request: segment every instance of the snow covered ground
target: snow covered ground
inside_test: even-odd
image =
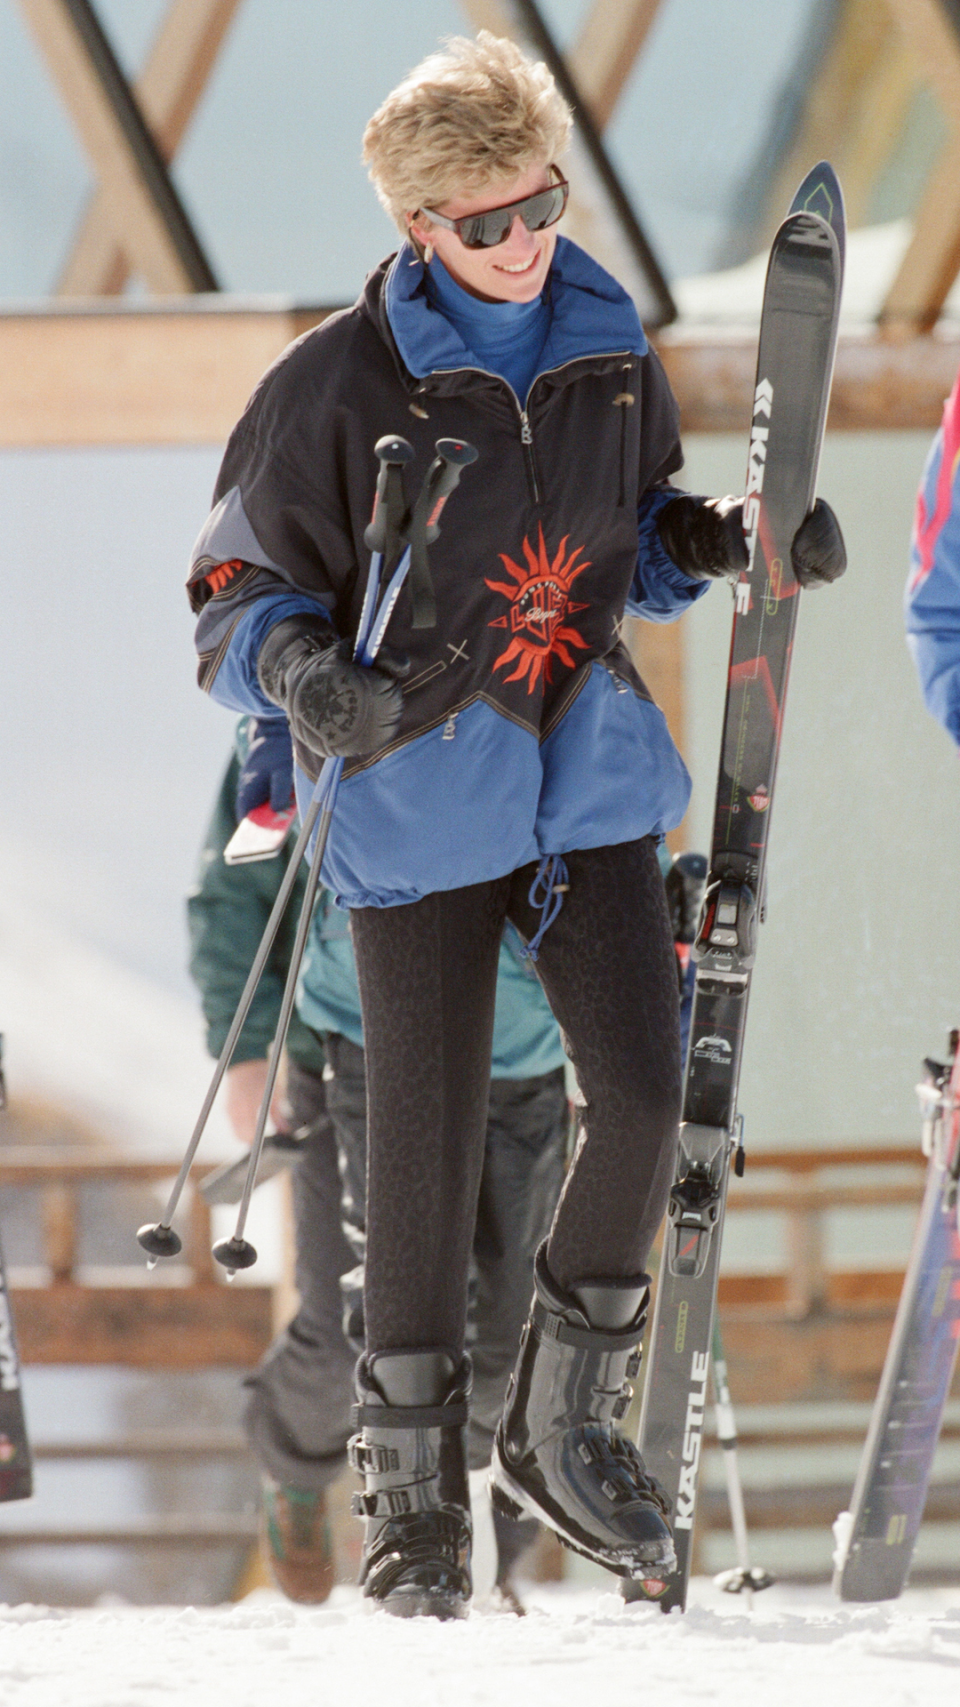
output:
[[[232,1707],[350,1707],[364,1700],[396,1707],[496,1707],[522,1699],[525,1707],[577,1707],[660,1701],[672,1707],[835,1707],[954,1707],[960,1685],[960,1591],[908,1591],[901,1602],[877,1607],[843,1607],[824,1589],[774,1588],[756,1599],[753,1614],[705,1581],[696,1581],[687,1614],[664,1617],[655,1607],[625,1608],[616,1593],[570,1587],[530,1590],[526,1619],[475,1613],[463,1624],[406,1623],[361,1611],[356,1590],[339,1588],[322,1609],[298,1608],[261,1591],[238,1606],[205,1611],[111,1607],[77,1613],[34,1607],[0,1608],[0,1700],[9,1707],[164,1707],[210,1707],[225,1700]]]
[[[878,225],[859,228],[849,231],[841,312],[841,334],[872,329],[912,237],[912,221],[905,218]],[[736,267],[673,281],[671,289],[681,314],[679,333],[755,328],[759,321],[768,257],[766,250]],[[939,331],[955,331],[955,322],[960,316],[960,282],[956,283],[945,301]]]

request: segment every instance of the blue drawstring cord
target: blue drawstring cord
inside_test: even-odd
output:
[[[531,906],[541,911],[541,920],[538,930],[522,952],[523,957],[536,961],[543,937],[560,912],[563,904],[563,896],[569,889],[569,873],[561,855],[551,855],[541,860],[529,891],[528,899]]]

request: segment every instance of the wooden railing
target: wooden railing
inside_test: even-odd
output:
[[[85,1270],[78,1262],[78,1193],[93,1188],[170,1185],[178,1170],[178,1162],[132,1159],[99,1148],[47,1146],[0,1148],[0,1189],[16,1187],[39,1194],[44,1262],[39,1272],[12,1270],[9,1279],[22,1358],[25,1363],[84,1363],[179,1369],[223,1365],[252,1367],[269,1344],[273,1328],[273,1292],[271,1287],[245,1284],[229,1287],[211,1256],[211,1212],[198,1190],[188,1190],[177,1219],[184,1246],[182,1256],[149,1272],[139,1259],[133,1223],[129,1231],[131,1263]],[[199,1164],[192,1173],[194,1184],[211,1171],[213,1164]],[[155,1214],[161,1212],[163,1197],[157,1193]]]
[[[832,1271],[826,1255],[825,1222],[831,1211],[920,1205],[926,1166],[918,1144],[759,1152],[748,1155],[746,1177],[731,1184],[730,1216],[774,1212],[786,1218],[780,1268],[768,1274],[723,1272],[720,1285],[720,1315],[746,1462],[754,1449],[783,1448],[802,1458],[805,1446],[856,1445],[863,1434],[863,1408],[874,1396],[903,1276],[897,1265]],[[219,1364],[253,1365],[270,1341],[272,1295],[269,1287],[227,1286],[210,1256],[210,1213],[199,1192],[188,1192],[177,1222],[184,1241],[183,1257],[148,1274],[134,1245],[135,1226],[130,1224],[131,1264],[125,1268],[86,1270],[78,1260],[78,1192],[123,1186],[164,1187],[154,1201],[157,1214],[176,1170],[175,1162],[129,1160],[94,1148],[40,1146],[0,1149],[0,1189],[11,1186],[40,1194],[45,1265],[40,1274],[12,1275],[15,1314],[24,1362],[107,1363],[177,1369]],[[747,1486],[747,1518],[756,1529],[814,1525],[825,1529],[850,1495],[845,1482],[813,1472],[803,1486]],[[139,1435],[111,1442],[50,1444],[38,1457],[231,1455],[243,1447],[239,1438],[219,1431],[203,1436]],[[138,1543],[144,1539],[201,1546],[249,1541],[254,1527],[249,1517],[191,1515],[118,1525],[97,1538]],[[727,1525],[725,1498],[706,1487],[698,1526],[702,1537]],[[928,1517],[953,1522],[960,1516],[960,1497],[941,1485],[932,1489]],[[855,1423],[818,1422],[818,1403],[843,1400]],[[339,1513],[344,1548],[355,1543],[354,1525]],[[82,1540],[88,1533],[66,1529],[37,1539]],[[23,1544],[12,1530],[0,1546]],[[960,1435],[960,1417],[946,1431]],[[759,1404],[765,1421],[752,1421]]]
[[[722,1272],[719,1291],[719,1312],[728,1358],[733,1396],[744,1402],[871,1401],[878,1383],[903,1280],[903,1259],[883,1262],[882,1245],[871,1267],[832,1268],[827,1260],[826,1217],[839,1210],[920,1209],[927,1164],[918,1143],[906,1145],[849,1145],[833,1149],[768,1151],[748,1154],[745,1178],[731,1182],[729,1216],[776,1212],[785,1220],[780,1270],[769,1274]]]
[[[728,1212],[779,1212],[786,1218],[783,1270],[775,1275],[725,1275],[721,1283],[721,1297],[727,1304],[770,1304],[796,1320],[822,1309],[855,1305],[870,1301],[882,1308],[897,1301],[903,1272],[895,1266],[829,1272],[825,1254],[825,1218],[829,1213],[845,1209],[867,1210],[895,1206],[920,1206],[927,1164],[918,1143],[892,1146],[867,1145],[818,1150],[790,1150],[749,1153],[744,1179],[731,1181]],[[786,1175],[784,1184],[768,1187],[758,1183],[758,1175]],[[874,1178],[845,1180],[842,1175],[870,1171]],[[894,1171],[901,1177],[892,1180],[887,1176]]]
[[[210,1210],[197,1190],[187,1192],[178,1222],[184,1241],[183,1257],[148,1274],[140,1265],[130,1226],[131,1265],[84,1272],[77,1257],[77,1193],[91,1188],[168,1185],[176,1172],[176,1162],[132,1159],[102,1150],[70,1146],[0,1147],[0,1185],[37,1191],[42,1207],[44,1265],[39,1274],[11,1276],[23,1356],[26,1362],[111,1362],[172,1367],[254,1363],[270,1340],[273,1296],[267,1286],[226,1286],[211,1256]],[[797,1390],[796,1379],[745,1397],[867,1397],[864,1389],[879,1373],[891,1316],[902,1284],[902,1268],[894,1265],[831,1272],[825,1256],[824,1224],[830,1211],[919,1205],[926,1165],[918,1144],[902,1145],[848,1145],[838,1149],[765,1151],[749,1153],[746,1176],[730,1185],[729,1215],[778,1212],[786,1221],[781,1268],[774,1273],[721,1273],[719,1300],[735,1383],[767,1327],[779,1324],[791,1349],[806,1335],[833,1328],[850,1343],[851,1391],[838,1393],[835,1377],[843,1375],[843,1355],[822,1392]],[[211,1170],[201,1163],[192,1175],[195,1182]]]

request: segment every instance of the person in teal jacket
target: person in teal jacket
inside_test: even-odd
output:
[[[266,1541],[275,1577],[291,1599],[315,1603],[326,1598],[334,1581],[334,1564],[326,1521],[326,1490],[345,1463],[356,1356],[363,1349],[362,1272],[365,1238],[366,1097],[360,1000],[347,916],[322,891],[305,955],[286,1054],[285,1089],[272,1111],[277,1128],[300,1139],[293,1176],[299,1309],[248,1381],[245,1429],[263,1475]],[[533,1256],[551,1221],[562,1183],[570,1125],[559,1029],[515,933],[508,928],[500,950],[486,1145],[471,1269],[470,1346],[474,1371],[474,1401],[468,1445],[470,1470],[484,1474],[532,1284]],[[253,717],[239,720],[235,750],[218,794],[188,905],[191,973],[200,991],[211,1055],[220,1051],[289,857],[292,835],[278,859],[228,866],[222,856],[241,814],[273,795],[276,805],[289,798],[290,745]],[[252,1138],[303,889],[300,881],[226,1077],[227,1108],[236,1132],[246,1142]],[[536,1528],[494,1517],[500,1594],[512,1601],[509,1571]]]

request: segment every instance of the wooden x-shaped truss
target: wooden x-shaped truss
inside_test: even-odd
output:
[[[111,294],[121,290],[130,274],[137,274],[155,294],[177,294],[197,290],[196,272],[190,270],[137,160],[135,153],[86,51],[65,0],[19,0],[22,11],[78,131],[97,179],[97,188],[87,208],[57,286],[57,295]],[[240,0],[172,0],[134,93],[163,161],[172,160],[205,86]]]

